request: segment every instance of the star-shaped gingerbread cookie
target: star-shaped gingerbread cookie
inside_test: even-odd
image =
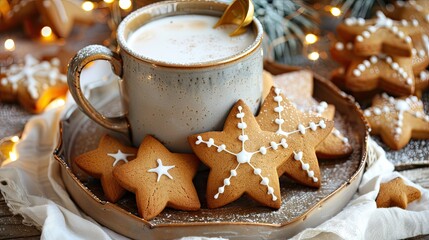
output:
[[[412,23],[405,26],[400,22],[387,18],[381,11],[377,11],[377,19],[366,20],[362,18],[349,18],[345,19],[344,23],[339,24],[337,28],[337,32],[342,39],[347,42],[352,42],[354,45],[354,54],[360,56],[365,56],[376,55],[380,53],[384,53],[394,56],[402,56],[407,57],[411,56],[412,47],[411,38],[414,35],[421,34],[421,29],[413,25]]]
[[[405,184],[402,178],[398,177],[386,183],[380,184],[380,188],[379,193],[376,199],[376,203],[378,208],[382,208],[397,207],[404,209],[406,209],[408,204],[409,203],[421,198],[421,192],[416,188],[409,186]]]
[[[108,135],[104,135],[101,139],[97,148],[97,149],[91,151],[78,156],[75,160],[77,166],[94,178],[100,179],[104,194],[107,200],[111,202],[116,202],[125,194],[126,190],[120,186],[114,178],[112,173],[114,168],[131,160],[136,157],[137,149],[123,145],[116,139]]]
[[[409,21],[414,25],[422,28],[426,33],[429,29],[429,2],[426,0],[413,0],[409,1],[394,1],[393,5],[394,9],[385,13],[393,19],[404,22],[407,25]]]
[[[289,144],[288,148],[292,153],[285,163],[278,168],[279,175],[285,174],[297,182],[310,187],[320,187],[320,171],[316,154],[316,147],[329,135],[333,128],[334,123],[321,117],[318,117],[304,113],[295,108],[293,104],[281,93],[281,89],[273,87],[270,93],[266,98],[263,103],[256,119],[263,130],[275,133],[283,136]]]
[[[136,200],[139,213],[141,217],[147,220],[153,219],[167,207],[182,210],[192,211],[200,209],[200,204],[197,193],[192,181],[198,169],[199,161],[195,155],[191,154],[172,153],[156,139],[148,134],[143,140],[138,150],[137,158],[133,161],[115,168],[113,172],[115,178],[120,184],[124,188],[136,194]]]
[[[281,89],[286,97],[295,104],[297,108],[301,111],[331,120],[334,120],[335,112],[335,106],[327,103],[325,101],[319,102],[313,98],[313,75],[310,71],[304,70],[276,75],[273,80],[274,84]],[[316,154],[318,158],[325,159],[342,158],[351,154],[353,150],[349,142],[348,138],[336,128],[335,127],[325,140],[316,147]]]
[[[9,102],[13,101],[17,101],[30,112],[35,113],[39,113],[54,99],[65,96],[67,89],[66,76],[59,71],[60,64],[58,59],[54,58],[49,61],[43,61],[41,62],[30,55],[26,55],[23,64],[14,64],[0,71],[0,100]]]
[[[279,177],[277,173],[277,168],[282,165],[291,154],[285,137],[274,133],[261,130],[252,112],[246,104],[240,99],[232,108],[225,122],[223,131],[217,132],[209,132],[193,135],[188,138],[190,146],[203,163],[205,163],[210,169],[210,173],[208,178],[206,199],[209,208],[215,208],[223,206],[236,200],[246,193],[251,198],[263,205],[274,208],[279,208],[281,204]]]
[[[376,135],[380,135],[384,143],[390,147],[391,149],[398,150],[407,145],[411,138],[424,139],[429,139],[429,116],[424,113],[423,104],[417,97],[413,96],[410,97],[394,98],[383,93],[382,96],[377,95],[373,100],[372,106],[364,111],[364,115],[370,124],[371,130],[371,134]]]

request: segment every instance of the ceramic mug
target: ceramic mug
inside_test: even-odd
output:
[[[125,18],[120,24],[117,31],[117,39],[119,47],[119,55],[103,46],[93,45],[81,49],[71,61],[68,70],[68,82],[71,93],[80,109],[88,116],[103,127],[120,132],[129,133],[134,146],[139,146],[143,138],[148,134],[154,135],[158,139],[171,151],[178,152],[191,152],[186,136],[196,133],[222,129],[226,117],[230,109],[238,99],[243,99],[255,113],[261,102],[263,61],[261,44],[263,32],[260,22],[255,18],[249,27],[254,39],[243,50],[225,58],[213,61],[207,61],[185,64],[156,60],[138,53],[127,42],[130,35],[143,25],[161,18],[178,15],[207,15],[220,17],[226,8],[227,4],[211,0],[185,0],[181,1],[168,1],[152,4],[135,11]],[[122,103],[126,111],[125,116],[117,118],[109,118],[98,112],[88,101],[84,96],[80,87],[80,74],[85,65],[95,60],[110,60],[114,73],[121,77],[120,83]]]

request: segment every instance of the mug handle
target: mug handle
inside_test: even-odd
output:
[[[89,63],[96,60],[106,60],[110,62],[113,72],[120,77],[122,77],[122,60],[120,55],[101,45],[90,45],[78,51],[69,64],[67,78],[70,92],[79,108],[83,112],[91,119],[105,128],[122,133],[128,133],[129,126],[128,122],[124,116],[111,118],[105,116],[96,110],[85,97],[81,89],[80,80],[82,69]]]

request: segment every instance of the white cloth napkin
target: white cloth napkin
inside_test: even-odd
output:
[[[59,171],[60,165],[52,156],[58,133],[58,123],[61,115],[68,108],[72,106],[72,101],[69,96],[66,107],[49,110],[40,115],[34,117],[26,124],[21,140],[17,145],[18,160],[7,164],[0,169],[0,190],[5,198],[8,205],[15,214],[21,214],[24,218],[25,223],[32,224],[42,229],[41,239],[126,239],[126,238],[100,225],[81,211],[70,198],[63,184]],[[358,191],[351,202],[336,216],[315,228],[305,230],[297,235],[293,239],[394,239],[410,237],[423,234],[429,234],[429,191],[405,179],[406,184],[416,187],[422,192],[422,198],[409,204],[407,210],[396,208],[376,209],[375,199],[378,193],[380,184],[396,177],[403,177],[398,173],[393,171],[393,165],[386,159],[384,151],[374,142],[370,140],[370,145],[374,150],[375,160],[365,173]],[[187,239],[207,239],[205,238],[191,237]]]

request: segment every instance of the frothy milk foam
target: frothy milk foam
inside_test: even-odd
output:
[[[142,26],[129,36],[127,42],[130,48],[139,54],[148,58],[169,63],[192,64],[220,60],[234,55],[242,51],[252,44],[255,38],[253,33],[250,29],[246,33],[233,37],[228,36],[236,27],[235,25],[223,25],[214,29],[213,27],[219,19],[218,17],[203,15],[178,15],[163,18],[150,22]]]

